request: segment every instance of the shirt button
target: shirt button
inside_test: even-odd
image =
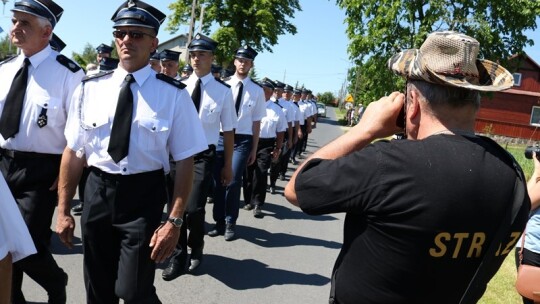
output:
[[[48,105],[48,103],[45,103],[44,106],[47,107]]]
[[[94,126],[92,127],[96,127],[96,123],[91,124]]]
[[[125,172],[127,171],[127,168],[123,168],[122,171]]]
[[[152,130],[155,131],[156,129],[155,125],[154,127],[153,125]]]

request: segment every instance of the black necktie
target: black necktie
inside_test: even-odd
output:
[[[242,99],[243,91],[243,83],[241,80],[239,83],[239,87],[238,92],[236,98],[235,106],[237,115],[238,115]]]
[[[201,80],[202,79],[198,78],[194,89],[191,95],[193,101],[196,108],[197,112],[199,112],[201,97]]]
[[[29,58],[25,58],[23,65],[15,75],[10,89],[6,97],[4,108],[0,120],[0,134],[6,139],[14,136],[19,131],[19,127],[26,90],[28,75],[28,67],[30,64]]]
[[[129,85],[134,81],[133,75],[128,74],[122,84],[120,92],[112,127],[109,145],[107,150],[113,160],[117,163],[128,155],[129,147],[130,131],[132,122],[133,106],[133,95]]]

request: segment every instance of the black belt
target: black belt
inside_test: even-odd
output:
[[[118,181],[131,181],[145,179],[149,179],[162,178],[165,174],[163,169],[159,169],[157,170],[139,173],[129,175],[115,174],[106,172],[98,168],[92,166],[88,169],[96,175],[105,180]]]
[[[62,154],[49,154],[45,153],[29,152],[10,150],[0,148],[0,155],[10,158],[15,159],[30,159],[51,158],[60,158]]]
[[[269,142],[274,141],[277,139],[275,138],[259,138],[259,142]]]

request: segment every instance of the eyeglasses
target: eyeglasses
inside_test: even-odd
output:
[[[151,36],[149,37],[156,38],[153,35],[138,31],[128,31],[116,30],[112,32],[113,36],[114,37],[118,39],[124,39],[126,35],[129,36],[130,39],[136,39],[134,40],[142,39],[144,35]]]

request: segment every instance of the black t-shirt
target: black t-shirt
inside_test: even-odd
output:
[[[488,139],[472,136],[435,135],[419,141],[405,140],[379,141],[347,156],[334,160],[314,159],[306,165],[296,179],[296,191],[300,207],[309,215],[346,212],[343,246],[334,268],[336,300],[340,303],[458,303],[512,202],[516,175],[511,158],[503,149]],[[525,225],[530,205],[527,195],[511,233],[504,243],[489,274],[494,275],[505,257],[513,247]],[[478,298],[484,293],[485,285],[478,292]]]

